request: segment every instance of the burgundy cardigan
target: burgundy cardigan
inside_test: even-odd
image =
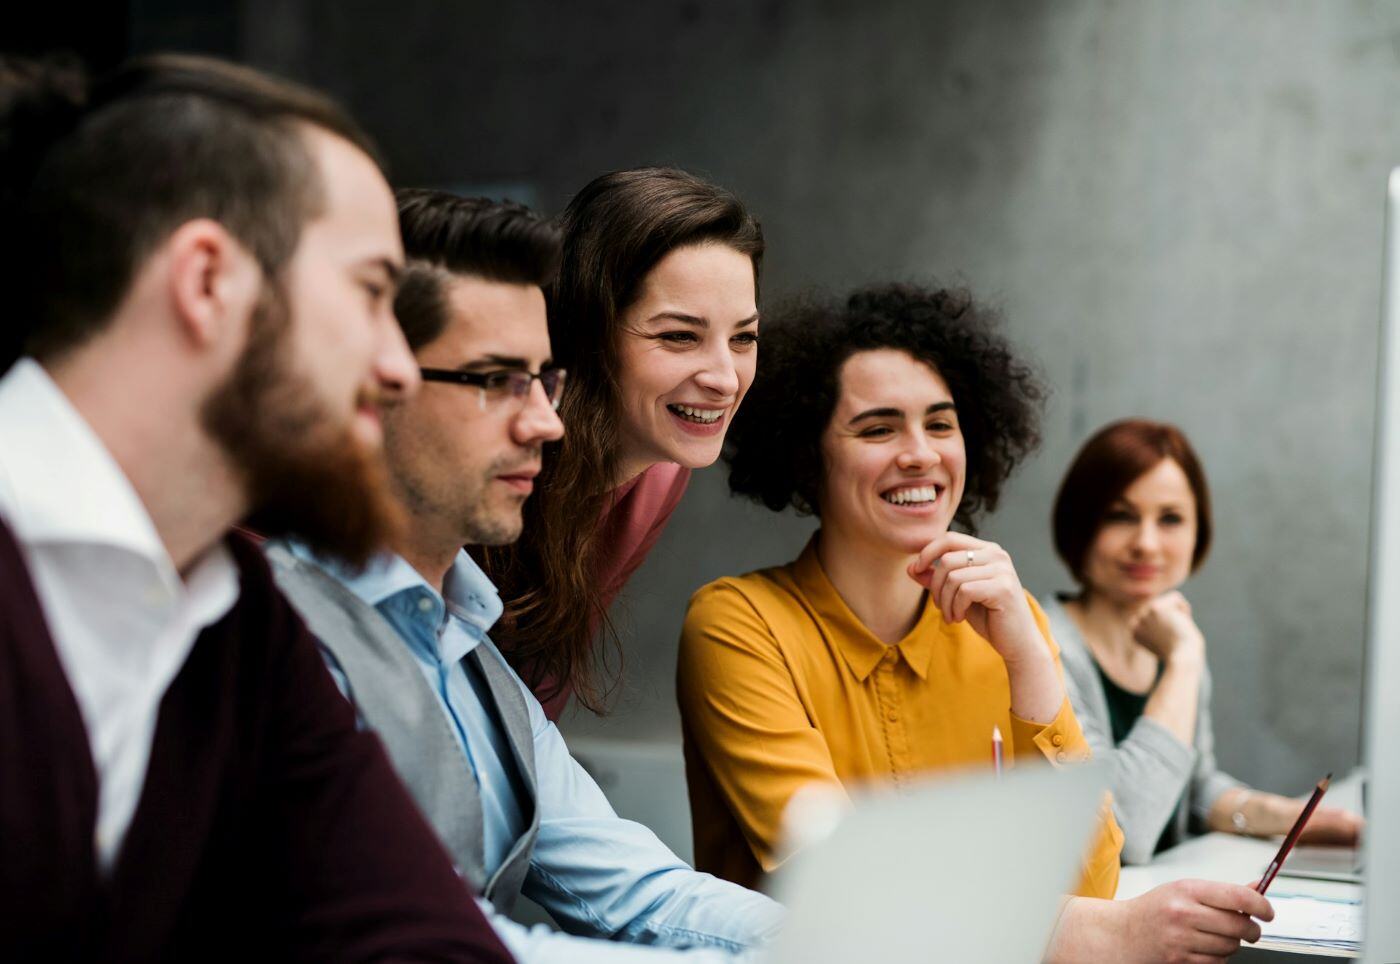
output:
[[[328,676],[311,635],[276,589],[261,553],[239,536],[227,540],[240,571],[241,595],[229,614],[203,632],[162,700],[143,793],[110,878],[99,878],[93,853],[98,786],[83,721],[56,652],[20,551],[9,530],[0,522],[0,961],[25,961],[393,960],[509,962],[510,958],[394,773],[376,737],[355,729],[353,713]]]

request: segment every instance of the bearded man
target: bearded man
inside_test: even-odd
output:
[[[366,137],[340,109],[316,93],[214,60],[166,57],[133,63],[95,88],[27,62],[0,62],[0,267],[16,300],[7,342],[25,349],[0,383],[0,960],[510,960],[370,734],[358,731],[304,626],[277,591],[259,551],[229,530],[239,521],[362,561],[393,531],[396,516],[380,463],[379,403],[411,395],[420,379],[391,311],[402,256],[393,198]]]

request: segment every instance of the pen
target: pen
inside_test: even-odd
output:
[[[992,735],[992,757],[996,776],[1001,777],[1003,769],[1003,740],[998,726],[994,724]]]
[[[1266,892],[1301,833],[1304,827],[1328,788],[1332,774],[1328,773],[1316,786],[1310,798],[1284,840],[1278,852],[1255,887],[1256,891],[1262,895]]]

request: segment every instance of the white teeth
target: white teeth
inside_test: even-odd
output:
[[[714,410],[698,409],[684,405],[675,404],[668,407],[674,412],[694,421],[706,424],[714,423],[721,418],[724,413],[724,409]]]
[[[938,493],[934,486],[922,486],[898,489],[884,494],[882,498],[894,504],[926,503],[934,501]]]

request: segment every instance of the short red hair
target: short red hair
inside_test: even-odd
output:
[[[1174,425],[1142,419],[1127,419],[1104,426],[1083,445],[1070,466],[1057,494],[1052,515],[1054,543],[1057,553],[1078,582],[1083,583],[1083,560],[1100,528],[1107,510],[1136,480],[1167,458],[1177,463],[1184,472],[1195,499],[1197,522],[1196,539],[1192,561],[1192,572],[1200,566],[1209,550],[1212,532],[1210,501],[1205,475],[1197,455],[1183,433]]]

